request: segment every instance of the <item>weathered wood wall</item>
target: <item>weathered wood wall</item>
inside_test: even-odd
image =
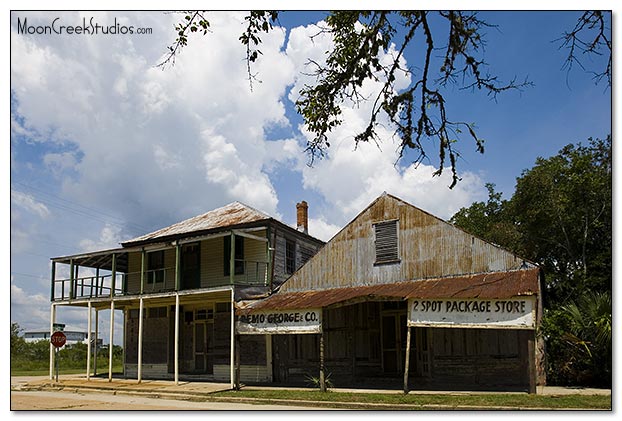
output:
[[[304,291],[333,288],[390,283],[463,274],[513,270],[529,263],[507,251],[477,238],[409,204],[389,195],[383,195],[373,203],[344,228],[283,286],[280,292]],[[374,223],[398,219],[399,263],[375,265],[375,254]]]

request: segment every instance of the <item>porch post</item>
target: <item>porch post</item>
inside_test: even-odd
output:
[[[109,347],[109,366],[108,381],[111,382],[112,380],[112,373],[113,353],[113,349],[114,327],[114,302],[115,301],[111,300],[110,315],[110,324]],[[113,264],[113,274],[114,272],[114,263]],[[114,262],[114,257],[112,261]],[[114,285],[114,279],[113,282]]]
[[[270,246],[271,248],[270,239],[270,232],[271,230],[269,225],[266,230],[266,237],[268,241],[266,243],[266,252],[267,262],[266,269],[265,286],[270,286],[270,290],[272,290],[272,279],[271,275],[272,263],[271,253]]]
[[[56,266],[56,262],[52,261],[51,270],[51,290],[50,297],[51,297],[50,301],[53,302],[55,299],[55,276]]]
[[[409,393],[408,383],[409,367],[410,358],[411,338],[411,327],[407,326],[406,348],[405,355],[405,361],[404,380],[403,378],[404,386],[404,395]]]
[[[176,294],[175,299],[175,327],[174,350],[174,376],[175,384],[178,385],[179,377],[179,319],[180,321],[179,314],[180,310],[179,301],[179,296],[180,295]]]
[[[114,297],[115,293],[116,277],[116,255],[114,252],[112,255],[112,270],[111,287],[110,298]]]
[[[273,382],[273,363],[272,358],[273,360],[272,349],[272,335],[267,333],[266,338],[266,363],[267,371],[270,383],[271,382]]]
[[[240,335],[235,335],[235,390],[238,391],[240,390]]]
[[[95,291],[95,297],[98,297],[99,295],[98,289],[99,285],[99,281],[100,267],[96,268],[95,283],[95,287],[94,285]],[[91,286],[91,293],[90,295],[92,298],[93,294],[93,286]]]
[[[180,289],[180,252],[181,252],[180,248],[180,244],[176,243],[176,251],[175,272],[175,291],[179,291]]]
[[[87,350],[86,377],[88,382],[90,379],[91,353],[91,344],[92,336],[91,338],[92,322],[92,304],[89,299],[88,305],[87,328]]]
[[[141,383],[142,377],[142,356],[143,334],[143,299],[141,296],[139,303],[139,317],[138,340],[138,360],[137,377],[138,383]]]
[[[230,278],[230,285],[234,286],[235,276],[235,235],[233,231],[231,231],[230,238],[230,272],[229,276]],[[232,301],[233,303],[233,299],[232,297]]]
[[[54,358],[55,356],[54,351],[54,347],[50,340],[49,348],[50,352],[49,357],[50,364],[49,369],[49,374],[50,380],[54,380]],[[54,331],[54,324],[56,321],[56,309],[54,304],[51,305],[50,322],[50,338]]]
[[[324,335],[323,322],[321,325],[319,348],[320,346],[319,353],[320,363],[319,372],[320,392],[326,392],[325,372],[324,349]]]
[[[141,252],[141,262],[140,283],[140,294],[143,294],[144,290],[145,264],[146,251],[143,249]],[[141,302],[142,304],[142,299]]]
[[[97,375],[97,364],[98,344],[98,327],[99,311],[96,307],[95,312],[95,339],[94,360],[94,366],[93,371],[94,375]]]
[[[527,359],[528,363],[529,383],[529,394],[537,394],[536,379],[536,333],[535,329],[532,331],[527,331],[528,340],[527,341]]]
[[[73,259],[70,259],[70,275],[69,294],[69,299],[73,299],[74,297],[74,284],[75,280],[74,273],[74,266]]]
[[[234,289],[232,285],[231,290],[231,327],[230,325],[231,330],[230,335],[231,335],[230,340],[230,385],[233,390],[234,386],[234,364],[235,342],[235,319],[234,296]]]

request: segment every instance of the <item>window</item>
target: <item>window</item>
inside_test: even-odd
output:
[[[239,236],[235,236],[235,251],[234,249],[235,257],[235,265],[234,274],[237,275],[244,274],[244,237]],[[223,246],[224,244],[224,255],[223,257],[224,273],[225,277],[230,275],[230,266],[231,244],[231,236],[225,236]]]
[[[295,241],[291,240],[286,240],[285,261],[285,266],[286,274],[293,274],[296,269],[296,245]]]
[[[160,283],[164,282],[164,251],[162,250],[148,253],[148,264],[147,283],[150,284],[156,283]]]
[[[390,221],[385,221],[374,224],[375,242],[375,251],[376,257],[375,264],[399,263],[399,257],[397,220]]]

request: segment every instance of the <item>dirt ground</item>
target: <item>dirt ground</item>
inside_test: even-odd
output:
[[[111,410],[124,411],[160,411],[164,410],[179,411],[205,410],[218,411],[230,410],[237,411],[276,411],[285,410],[289,411],[302,410],[313,410],[313,407],[268,405],[257,405],[237,403],[213,402],[196,402],[107,394],[109,393],[83,393],[56,391],[29,391],[25,392],[11,391],[10,410],[15,411],[78,410],[107,411]],[[327,408],[317,408],[325,410]]]

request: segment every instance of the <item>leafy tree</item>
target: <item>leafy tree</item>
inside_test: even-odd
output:
[[[23,338],[18,335],[22,330],[18,323],[11,322],[10,340],[11,340],[10,347],[11,345],[10,352],[12,357],[15,356],[22,355],[24,351],[26,342]]]
[[[510,202],[511,212],[520,234],[520,251],[528,258],[540,264],[547,275],[547,291],[552,301],[561,304],[571,298],[589,291],[611,291],[612,209],[612,187],[611,136],[604,140],[589,138],[589,145],[567,145],[555,156],[546,159],[538,158],[534,167],[525,171],[517,180],[516,190]]]
[[[462,208],[450,219],[450,223],[459,227],[470,233],[495,244],[514,250],[520,247],[518,243],[518,238],[519,234],[511,216],[509,212],[507,201],[502,199],[501,193],[495,191],[495,185],[487,182],[486,186],[489,196],[487,202],[475,202],[470,206],[466,208]]]
[[[539,264],[545,271],[545,312],[542,325],[542,333],[546,342],[548,366],[548,380],[554,384],[587,384],[599,386],[611,386],[612,197],[611,136],[603,140],[589,138],[588,145],[567,145],[555,156],[548,158],[538,158],[533,168],[526,170],[517,179],[516,189],[511,199],[506,201],[488,184],[489,196],[488,202],[477,202],[457,212],[450,220],[455,224],[487,240],[508,248],[520,255]]]
[[[457,163],[460,153],[456,147],[465,135],[473,141],[477,152],[484,153],[484,141],[476,134],[474,123],[462,121],[449,114],[445,92],[450,86],[457,85],[462,89],[482,90],[495,99],[498,94],[508,90],[519,90],[531,85],[530,81],[502,80],[490,72],[482,57],[486,29],[496,27],[480,19],[476,12],[456,11],[335,11],[329,13],[320,32],[330,34],[335,47],[327,52],[325,62],[313,62],[316,83],[302,87],[295,105],[313,138],[308,141],[306,149],[312,165],[315,158],[322,158],[330,146],[329,133],[342,123],[342,105],[347,102],[355,104],[370,100],[373,105],[366,127],[354,137],[355,142],[380,142],[376,129],[385,117],[391,122],[400,141],[400,159],[409,151],[414,151],[416,163],[427,159],[430,148],[436,148],[439,176],[448,165],[452,173],[452,187],[458,182]],[[569,72],[575,62],[582,67],[578,52],[589,56],[609,54],[608,66],[594,74],[598,82],[605,77],[611,85],[611,64],[610,15],[597,11],[583,13],[573,30],[562,34],[560,48],[567,48],[569,52],[565,66]],[[246,28],[238,39],[246,48],[246,58],[251,89],[256,76],[250,67],[261,55],[261,35],[271,31],[280,13],[276,11],[250,11],[246,18]],[[176,39],[159,67],[173,63],[181,48],[186,46],[191,33],[208,34],[211,30],[205,11],[183,12],[183,18],[175,27]],[[369,98],[361,93],[363,85],[369,81],[380,82],[382,87],[375,97]],[[398,74],[407,74],[411,83],[404,89],[398,89],[396,82]],[[389,62],[381,61],[378,54],[388,51],[391,44],[396,46]],[[403,59],[407,51],[411,67],[405,68]]]
[[[515,78],[505,83],[489,72],[481,55],[484,44],[484,30],[493,26],[478,18],[477,13],[460,11],[437,12],[415,11],[335,11],[329,13],[319,32],[329,34],[334,41],[334,49],[328,51],[324,63],[313,62],[316,83],[302,88],[296,106],[313,138],[306,146],[312,164],[314,159],[323,157],[329,145],[329,133],[342,122],[342,105],[348,102],[356,105],[364,101],[372,101],[373,106],[367,127],[354,137],[355,143],[380,141],[376,128],[383,116],[392,122],[400,139],[400,158],[409,150],[413,150],[417,157],[415,161],[420,162],[428,157],[426,150],[437,141],[439,164],[437,175],[441,174],[448,163],[453,175],[452,188],[458,180],[456,165],[460,154],[455,145],[464,132],[474,141],[477,151],[484,153],[484,141],[476,134],[473,123],[457,120],[449,115],[444,92],[448,85],[459,83],[462,88],[483,90],[493,97],[506,90],[519,89],[531,85],[529,81],[517,82]],[[269,32],[278,18],[278,12],[251,11],[246,18],[247,25],[239,40],[247,47],[248,74],[251,85],[254,78],[250,65],[260,57],[261,34]],[[177,37],[160,66],[173,62],[180,49],[188,43],[188,34],[195,32],[209,33],[209,23],[204,12],[187,12],[181,22],[175,26]],[[360,92],[367,81],[380,82],[382,87],[374,98],[368,98]],[[424,48],[413,48],[408,54],[421,54],[409,62],[416,62],[417,72],[404,66],[404,54],[412,46],[422,41]],[[411,81],[406,89],[400,90],[395,86],[398,74],[408,75]],[[388,63],[380,60],[380,52],[387,52],[393,43],[397,46]],[[442,51],[442,57],[436,57],[435,51]],[[427,139],[431,143],[427,146],[423,145]]]

